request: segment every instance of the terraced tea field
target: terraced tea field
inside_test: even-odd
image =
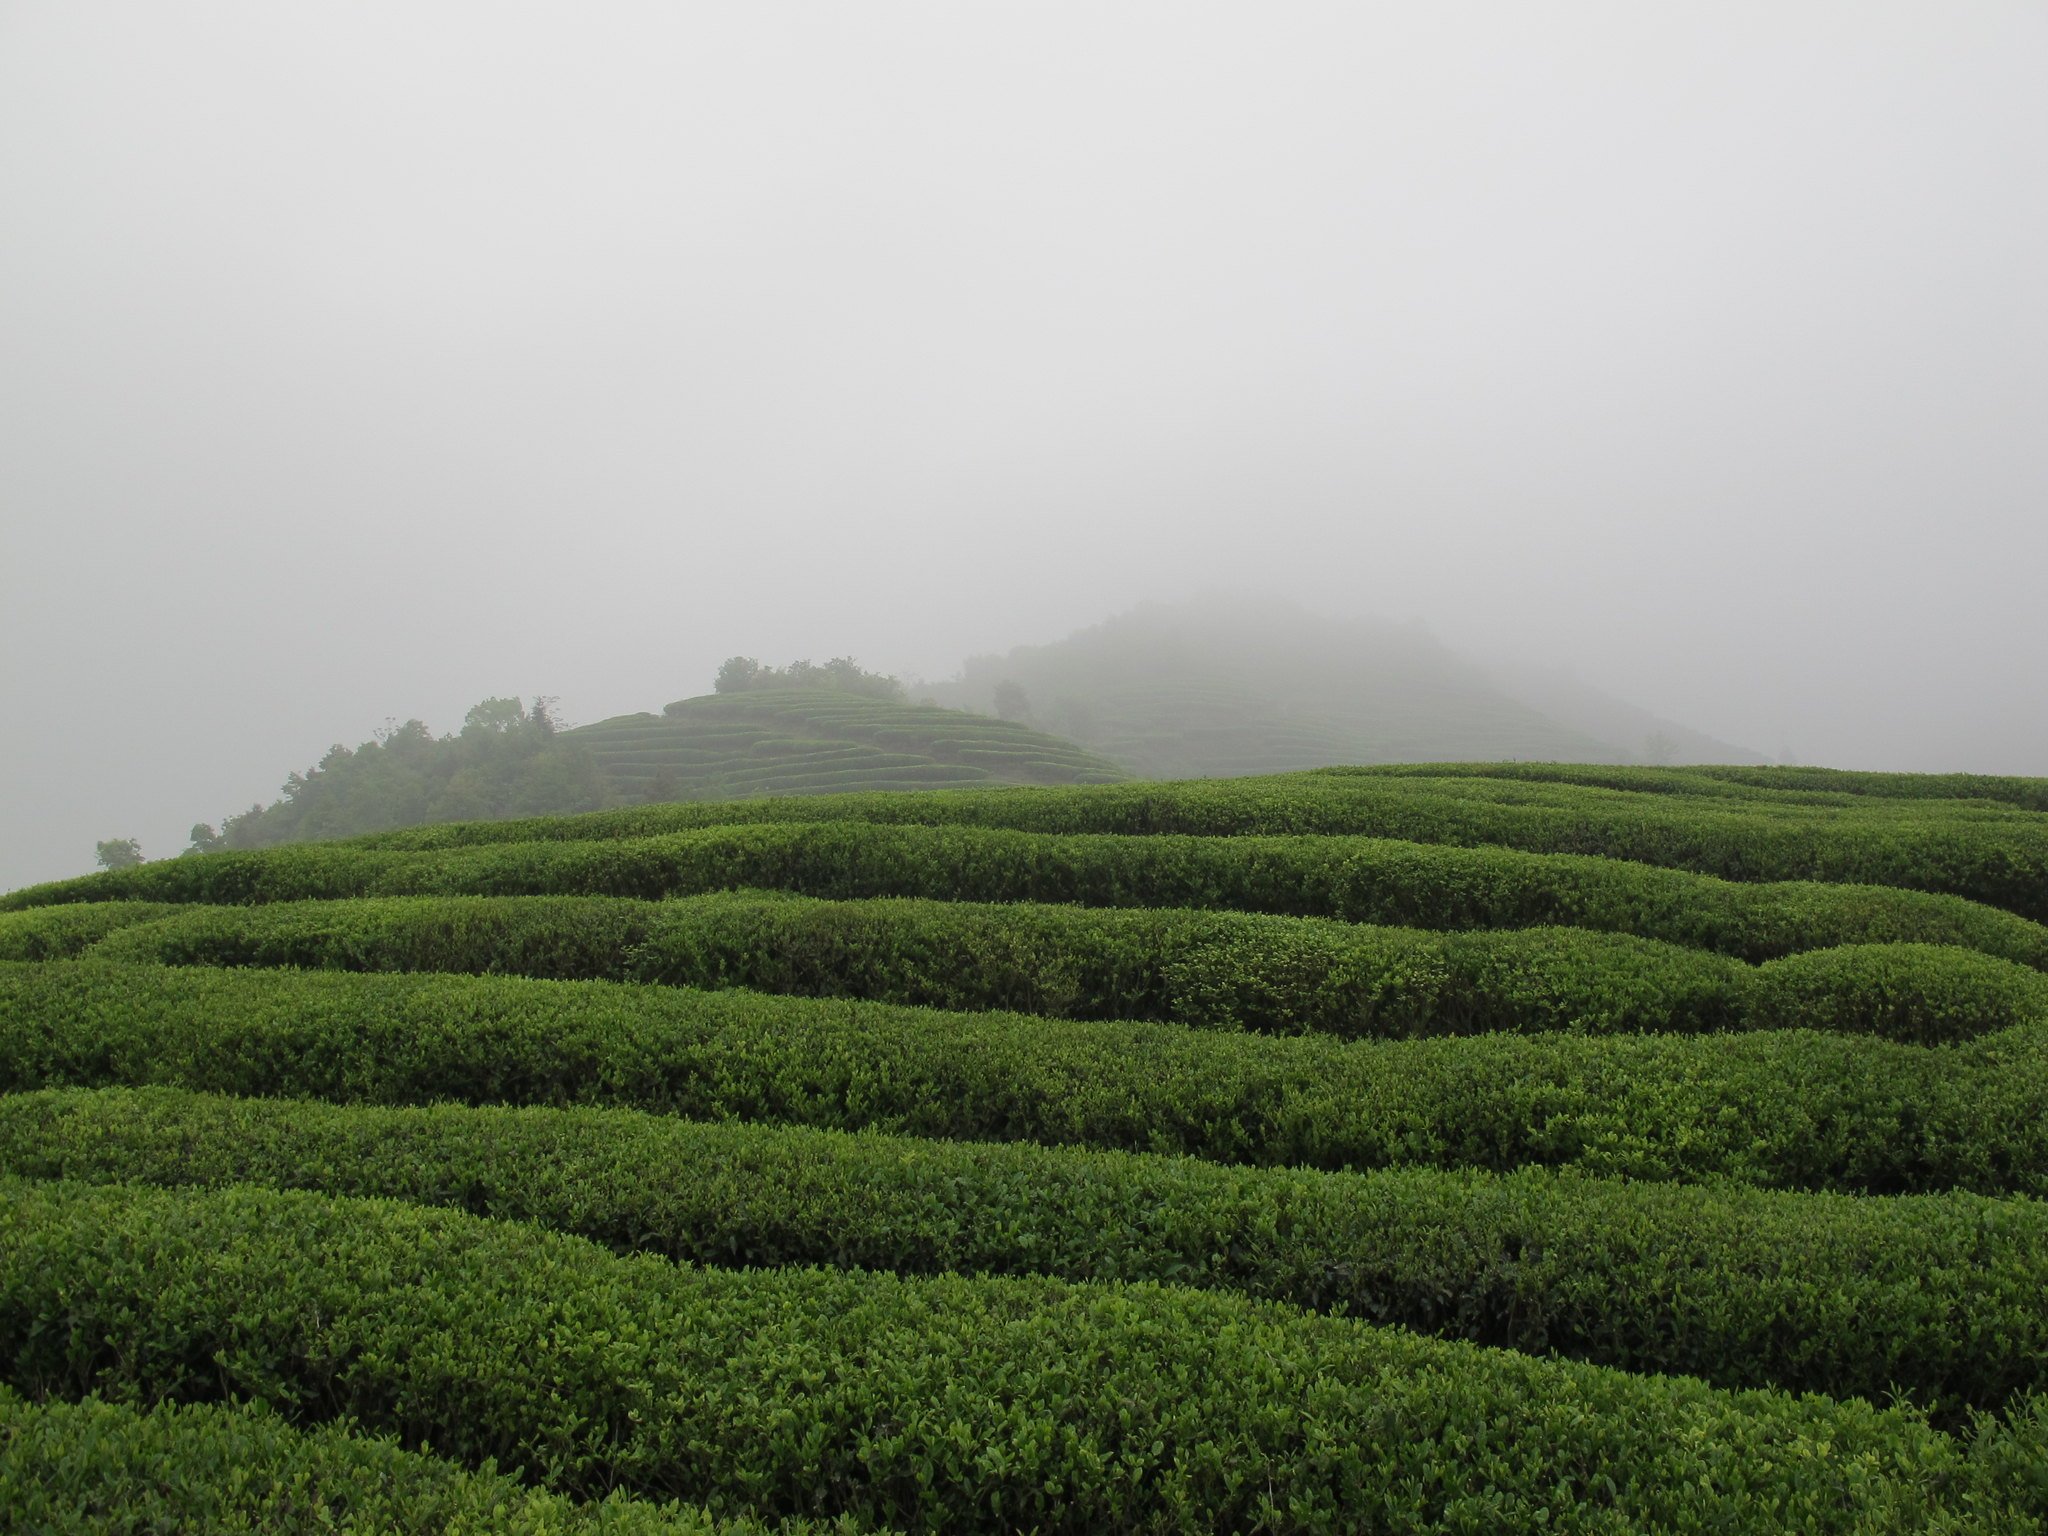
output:
[[[826,689],[781,689],[697,697],[672,703],[661,713],[620,716],[565,733],[564,738],[588,749],[611,795],[628,800],[717,799],[748,795],[816,794],[951,786],[1103,783],[1122,779],[1124,771],[1103,757],[1021,724],[956,710],[912,705]]]
[[[0,1506],[20,1529],[1107,1531],[2041,1531],[2048,1495],[2048,780],[1500,764],[1326,771],[1278,778],[699,801],[170,860],[0,897]]]

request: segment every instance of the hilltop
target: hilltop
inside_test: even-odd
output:
[[[1114,762],[1030,726],[957,710],[826,688],[795,688],[705,695],[670,703],[660,715],[637,712],[567,732],[564,739],[587,750],[610,794],[625,802],[736,798],[744,796],[983,785],[1110,783],[1126,776]]]
[[[979,709],[996,708],[1000,689],[1016,714],[1113,758],[1144,777],[1234,776],[1342,764],[1520,759],[1620,764],[1659,761],[1762,762],[1763,758],[1580,685],[1542,676],[1506,682],[1463,657],[1418,626],[1324,619],[1288,604],[1232,598],[1146,606],[1053,643],[970,659],[957,679],[924,690],[935,702]]]

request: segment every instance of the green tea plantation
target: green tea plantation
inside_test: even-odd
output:
[[[172,859],[0,896],[0,1529],[32,1531],[1349,1532],[2038,1532],[2048,1526],[2048,780],[1745,768],[1654,769],[1509,763],[1335,770],[1263,778],[875,791],[641,805],[586,815],[413,827],[355,839]],[[731,763],[669,722],[607,726],[608,772],[737,777],[760,722],[734,720]],[[1049,759],[1023,731],[945,748],[959,772],[1114,776],[1105,764]],[[904,776],[880,736],[803,771]]]
[[[769,691],[715,694],[675,701],[658,714],[619,716],[563,733],[563,740],[586,750],[613,798],[673,800],[1001,784],[1071,784],[1115,781],[1126,776],[1112,761],[1020,723],[965,712],[823,689],[778,689]]]

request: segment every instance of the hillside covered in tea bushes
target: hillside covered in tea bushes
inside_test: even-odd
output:
[[[354,839],[168,860],[0,896],[0,1505],[43,1530],[429,1528],[546,1531],[2040,1531],[2048,1517],[2048,780],[1496,763],[1334,770],[1264,778],[799,794],[412,827]],[[749,697],[769,730],[801,689]]]
[[[351,836],[441,821],[568,813],[653,802],[950,786],[1109,783],[1125,776],[1117,765],[1069,742],[994,716],[903,702],[900,696],[821,683],[712,694],[671,703],[660,714],[636,713],[574,728],[560,727],[549,700],[489,699],[472,708],[461,732],[438,737],[418,719],[394,726],[354,749],[337,744],[314,767],[288,775],[276,802],[193,828],[193,852],[252,849]],[[827,668],[811,668],[823,680],[835,676]]]
[[[568,732],[564,738],[589,753],[610,793],[619,801],[663,801],[980,785],[1100,783],[1125,777],[1118,765],[1058,737],[996,717],[821,687],[707,694],[668,705],[660,715],[641,714],[618,717]]]

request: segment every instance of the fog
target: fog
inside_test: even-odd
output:
[[[1465,654],[1553,668],[1722,739],[1834,765],[2048,773],[2048,9],[2036,3],[1358,4],[416,4],[0,2],[0,887],[90,869],[95,838],[136,835],[152,857],[177,852],[191,823],[273,798],[285,773],[397,716],[449,730],[486,694],[550,692],[584,722],[705,690],[725,655],[837,656],[920,676],[1218,585],[1284,593],[1325,614],[1416,621]]]

